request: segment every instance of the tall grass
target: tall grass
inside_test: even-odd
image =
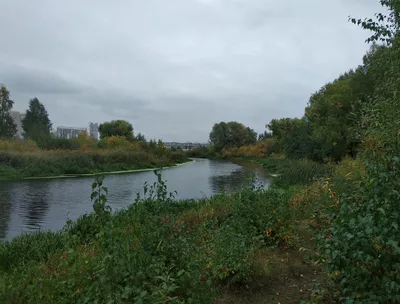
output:
[[[9,141],[0,141],[0,179],[15,179],[27,177],[33,177],[56,176],[72,174],[86,174],[115,171],[131,170],[149,168],[156,168],[169,166],[186,161],[187,159],[183,153],[169,151],[165,149],[147,149],[138,145],[131,144],[126,147],[121,147],[106,149],[97,149],[92,151],[74,150],[52,150],[48,151],[38,149],[34,144],[29,142]]]
[[[307,159],[301,160],[294,160],[286,159],[283,166],[280,167],[279,171],[279,175],[276,179],[275,184],[281,186],[299,185],[303,185],[311,183],[323,177],[330,176],[332,172],[333,165],[329,164],[323,164],[312,161]]]
[[[6,242],[0,243],[0,273],[8,271],[13,268],[22,266],[32,262],[45,262],[49,257],[65,248],[66,246],[62,232],[36,232],[34,233],[24,234],[13,239],[11,243]]]

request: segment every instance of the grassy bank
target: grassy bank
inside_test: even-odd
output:
[[[56,176],[87,174],[94,174],[104,172],[111,172],[155,168],[172,166],[189,160],[182,153],[176,152],[172,152],[165,149],[161,149],[147,150],[138,146],[129,146],[110,149],[96,149],[88,151],[80,150],[52,150],[48,151],[35,148],[23,150],[11,149],[0,150],[0,180]]]
[[[268,190],[258,189],[247,189],[235,194],[223,194],[207,199],[176,202],[166,191],[166,184],[160,178],[158,183],[146,188],[146,196],[138,199],[127,209],[111,215],[105,204],[105,190],[101,184],[94,186],[95,212],[67,225],[62,231],[19,236],[11,242],[0,245],[0,294],[7,303],[118,303],[212,303],[237,303],[247,292],[255,296],[254,303],[262,303],[260,298],[283,303],[297,303],[301,300],[311,299],[316,291],[314,280],[319,278],[324,285],[324,276],[319,266],[313,266],[313,262],[305,257],[311,257],[312,243],[305,221],[310,212],[299,212],[298,206],[293,205],[292,197],[299,189],[295,187],[272,187]],[[283,277],[289,277],[287,284],[303,283],[304,293],[293,289],[289,295],[282,286],[269,284],[270,281],[282,280],[285,285]],[[260,284],[264,286],[261,298]],[[307,210],[314,209],[311,203]],[[308,246],[308,250],[298,251]]]
[[[231,161],[241,164],[251,163],[252,164],[256,164],[268,170],[271,175],[276,176],[275,181],[275,185],[285,186],[294,185],[302,185],[307,184],[324,177],[330,176],[334,167],[332,164],[321,164],[307,159],[295,160],[282,157],[254,158],[246,157],[239,158],[232,158]]]
[[[350,228],[343,228],[343,221],[337,216],[338,208],[347,208],[351,203],[341,205],[341,193],[359,193],[357,181],[365,179],[366,169],[360,161],[347,159],[335,167],[304,161],[291,161],[293,167],[286,169],[285,160],[275,161],[282,178],[276,178],[269,189],[248,189],[232,194],[223,194],[207,199],[184,201],[175,201],[173,195],[167,193],[165,184],[159,175],[158,183],[145,186],[145,195],[125,210],[112,214],[106,203],[106,190],[100,181],[93,184],[94,213],[80,217],[76,222],[70,222],[59,232],[44,232],[17,237],[12,242],[0,244],[0,302],[11,303],[229,303],[332,303],[351,300],[355,303],[365,303],[356,290],[363,288],[363,281],[352,283],[354,289],[343,290],[341,280],[365,266],[349,264],[341,273],[331,266],[340,256],[338,252],[346,248],[337,248],[335,252],[327,244],[336,240],[332,232],[340,228],[346,234],[340,238],[340,245],[350,246],[355,240],[351,239]],[[382,267],[386,258],[396,255],[390,247],[378,246],[373,238],[372,249],[376,250]],[[386,291],[385,283],[376,283],[373,295]],[[396,299],[394,292],[381,295],[388,299]]]

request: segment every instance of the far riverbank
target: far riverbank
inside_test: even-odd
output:
[[[102,174],[118,174],[138,172],[145,170],[152,170],[162,167],[170,167],[190,161],[190,159],[180,152],[174,152],[166,150],[161,153],[151,153],[143,151],[133,151],[120,149],[110,150],[80,151],[69,151],[63,150],[26,152],[0,151],[0,180],[15,180],[45,178],[65,178],[85,176],[92,176]]]

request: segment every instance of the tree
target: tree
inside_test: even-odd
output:
[[[349,74],[341,77],[333,82],[326,85],[311,96],[308,106],[305,111],[306,116],[313,128],[312,138],[318,143],[318,152],[322,158],[327,157],[331,157],[338,160],[347,154],[352,135],[352,121],[356,122],[352,119],[358,117],[353,114],[357,110],[353,108],[357,105],[357,101],[353,95],[352,89],[350,85],[350,79]]]
[[[209,136],[211,144],[214,145],[217,150],[221,150],[224,148],[240,147],[241,146],[254,144],[257,140],[257,133],[253,130],[247,127],[240,123],[236,122],[222,122],[214,124]]]
[[[11,138],[15,135],[17,131],[17,127],[11,115],[11,110],[13,106],[14,102],[9,98],[10,93],[9,92],[5,86],[0,86],[0,138]]]
[[[102,138],[114,136],[122,136],[126,138],[127,140],[132,141],[134,140],[133,128],[131,124],[129,122],[122,120],[112,120],[114,121],[107,122],[100,124],[99,129],[100,137]]]
[[[334,198],[328,214],[325,218],[329,218],[329,226],[319,237],[317,243],[328,273],[339,274],[334,281],[336,290],[345,292],[340,293],[341,303],[399,303],[400,298],[399,263],[400,259],[399,236],[400,212],[399,208],[400,174],[400,85],[400,38],[398,34],[400,14],[400,0],[384,0],[380,3],[389,10],[389,16],[376,15],[380,24],[370,20],[358,22],[362,27],[373,31],[372,41],[379,39],[386,41],[390,46],[376,49],[364,59],[364,64],[374,83],[373,94],[368,98],[368,102],[362,104],[361,115],[362,123],[360,128],[361,140],[361,152],[358,157],[364,169],[358,178],[343,177],[334,181],[331,187],[341,193],[330,192]]]
[[[291,158],[307,158],[314,159],[318,158],[315,154],[315,143],[311,139],[312,129],[310,124],[306,118],[284,118],[280,119],[273,119],[266,127],[271,131],[274,138],[279,149]]]
[[[22,126],[24,133],[23,135],[25,139],[31,139],[37,142],[41,142],[49,139],[51,131],[52,125],[47,111],[44,106],[37,98],[32,98],[29,103],[29,107],[22,121]]]
[[[141,133],[139,132],[136,137],[136,139],[137,141],[146,142],[146,140],[145,136]]]
[[[328,157],[338,161],[349,154],[354,157],[357,153],[360,143],[361,111],[362,105],[369,102],[372,95],[375,89],[374,79],[366,66],[361,66],[354,70],[350,70],[332,82],[327,84],[311,96],[307,107],[305,110],[305,115],[313,130],[312,138],[317,144],[318,155],[322,158]],[[370,54],[366,54],[366,58],[369,58]]]
[[[349,20],[353,23],[359,25],[365,29],[372,31],[374,33],[365,42],[372,42],[381,41],[391,45],[395,39],[400,29],[400,0],[380,0],[381,5],[388,11],[387,15],[380,13],[375,14],[376,21],[371,18],[366,18],[363,20],[349,17]]]

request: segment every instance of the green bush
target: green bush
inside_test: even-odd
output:
[[[308,184],[319,179],[323,177],[330,176],[333,168],[332,164],[323,164],[309,160],[305,159],[301,160],[281,159],[270,159],[265,165],[265,167],[269,168],[275,173],[279,174],[279,176],[275,178],[274,183],[275,185],[287,187],[293,185],[303,185]]]
[[[5,271],[25,265],[31,262],[44,262],[51,256],[63,249],[65,249],[66,244],[61,232],[34,232],[36,233],[24,234],[15,238],[14,238],[12,242],[0,242],[0,272]]]

